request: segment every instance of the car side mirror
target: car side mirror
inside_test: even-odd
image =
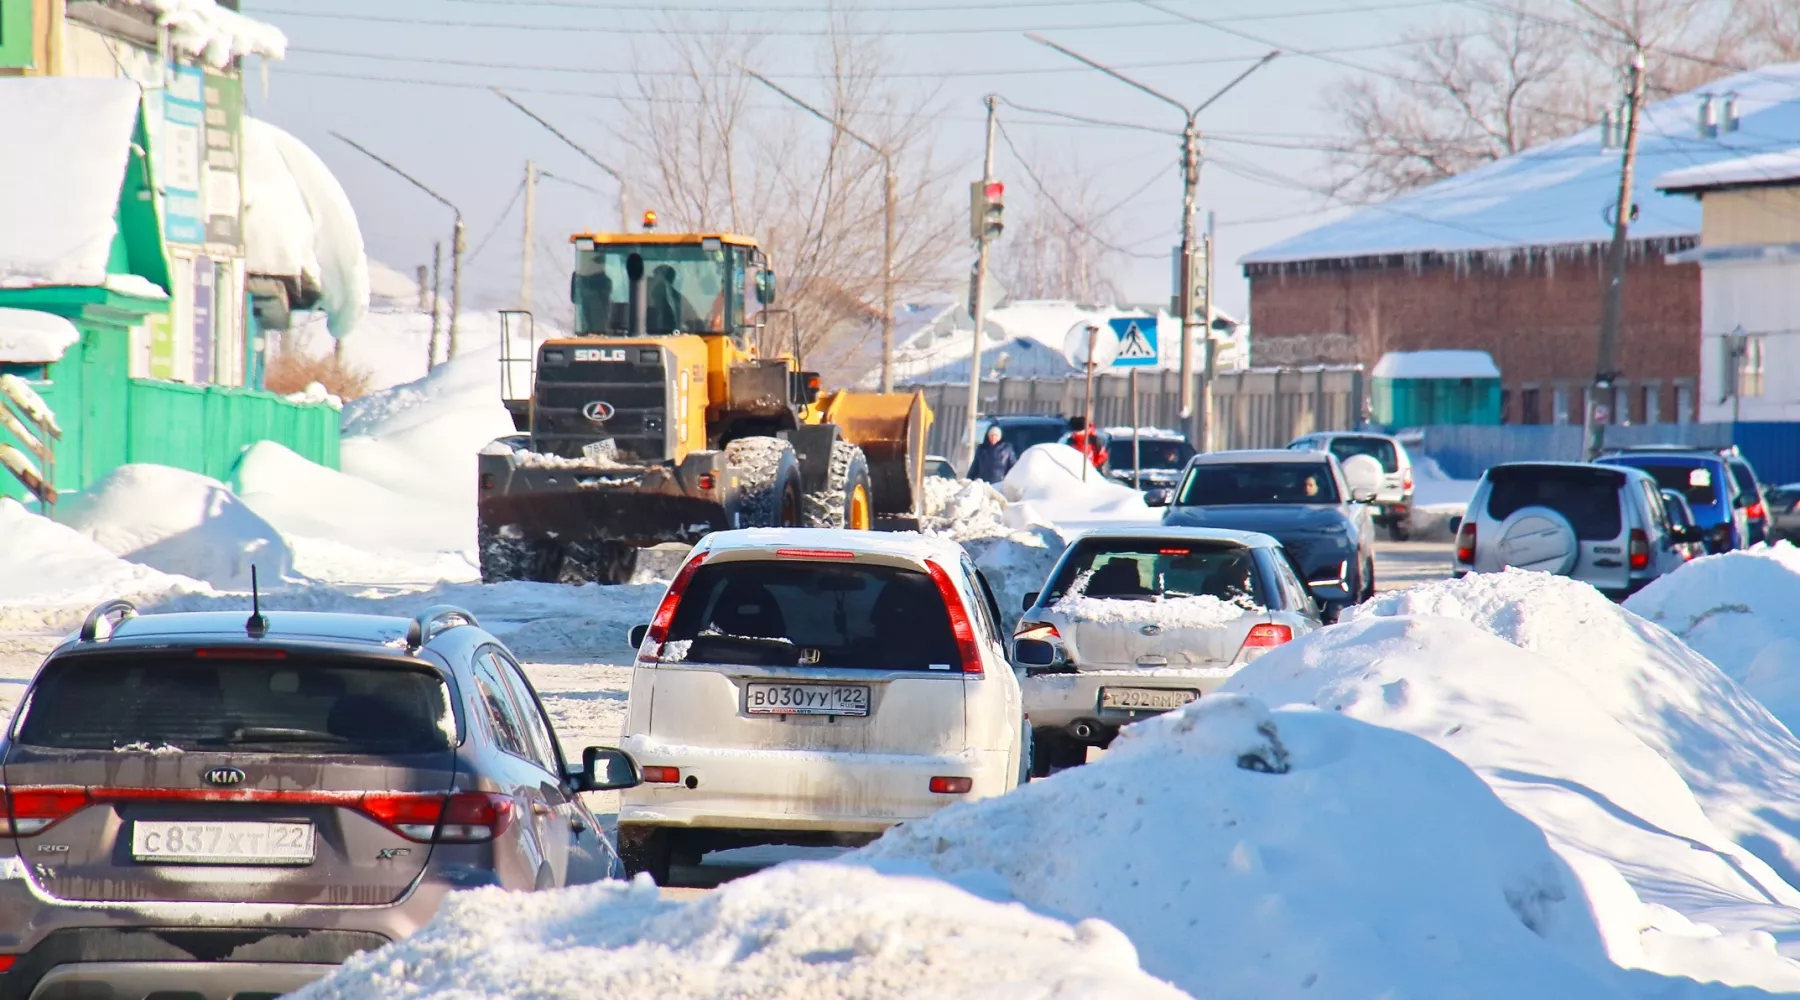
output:
[[[649,628],[649,624],[639,624],[630,629],[628,635],[628,642],[632,649],[636,650],[641,647],[646,637]]]
[[[1367,488],[1352,488],[1351,493],[1351,499],[1353,503],[1362,504],[1366,504],[1374,502],[1377,494],[1375,490]]]
[[[1676,542],[1685,544],[1702,542],[1704,535],[1699,527],[1691,525],[1676,525],[1671,528],[1671,535]]]
[[[1147,507],[1167,507],[1172,503],[1173,490],[1165,488],[1158,488],[1145,491],[1144,500]]]
[[[762,271],[757,274],[756,283],[756,294],[759,304],[766,306],[772,305],[776,300],[776,277],[772,272]]]
[[[590,746],[584,749],[581,773],[575,783],[577,792],[594,792],[616,790],[634,787],[642,783],[642,773],[639,765],[629,753],[619,748]]]
[[[1015,643],[1014,658],[1017,663],[1029,667],[1051,666],[1056,661],[1056,648],[1051,642],[1039,639],[1020,639]]]
[[[1041,592],[1030,592],[1023,597],[1021,611],[1029,610],[1036,604]]]

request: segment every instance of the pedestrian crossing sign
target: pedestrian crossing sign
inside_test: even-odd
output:
[[[1110,326],[1118,340],[1118,348],[1113,363],[1113,367],[1156,366],[1158,358],[1157,319],[1149,316],[1115,318],[1110,321]]]

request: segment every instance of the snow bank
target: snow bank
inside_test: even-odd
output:
[[[272,586],[293,574],[293,554],[278,531],[243,502],[224,484],[194,472],[159,465],[133,464],[118,467],[86,490],[67,498],[57,509],[59,519],[109,552],[160,571],[206,581],[220,589],[249,591],[251,566],[255,565],[261,581]]]
[[[926,478],[922,523],[925,533],[946,536],[960,543],[994,587],[1008,635],[1023,609],[1025,596],[1040,590],[1066,543],[1054,525],[1042,519],[1029,505],[1010,503],[987,482]]]
[[[885,876],[863,869],[827,864],[796,864],[740,879],[695,902],[664,902],[648,879],[532,894],[485,889],[454,894],[421,932],[388,948],[352,957],[337,973],[293,995],[296,1000],[346,1000],[380,996],[447,1000],[482,997],[584,1000],[600,996],[676,998],[942,998],[1020,1000],[1168,1000],[1186,995],[1140,972],[1132,946],[1116,930],[1094,920],[1070,925],[1015,905],[997,904],[932,879]]]
[[[244,117],[246,249],[252,273],[309,278],[319,289],[330,332],[340,339],[355,331],[368,311],[370,295],[369,267],[356,214],[343,188],[316,153],[298,139],[272,124],[248,116]]]
[[[0,307],[0,362],[19,363],[52,363],[60,360],[68,348],[79,341],[80,333],[73,323],[63,317],[35,310]]]
[[[206,594],[211,588],[198,580],[168,574],[117,557],[75,530],[33,513],[9,497],[0,499],[0,583],[0,631],[31,631],[66,628],[88,609],[112,598],[146,601],[172,594]]]
[[[1800,578],[1800,550],[1785,542],[1776,545],[1703,557],[1652,583],[1625,602],[1625,608],[1670,630],[1740,684],[1791,731],[1800,729]]]
[[[457,506],[473,515],[477,485],[477,453],[494,439],[516,432],[510,415],[500,399],[494,357],[477,353],[444,363],[423,378],[362,397],[346,405],[342,418],[341,470],[405,495]]]
[[[1207,998],[1346,1000],[1383,996],[1484,998],[1621,996],[1578,882],[1531,823],[1506,808],[1485,784],[1452,756],[1409,734],[1309,710],[1269,710],[1255,699],[1219,695],[1129,728],[1102,760],[986,801],[952,806],[927,819],[899,826],[847,860],[894,872],[924,867],[948,877],[997,877],[1016,898],[1045,912],[1107,920],[1132,938],[1146,970]]]
[[[1035,445],[1025,451],[1003,481],[1001,490],[1006,500],[1029,505],[1037,515],[1059,524],[1079,522],[1134,520],[1160,520],[1160,512],[1147,506],[1139,492],[1109,480],[1093,467],[1078,450],[1063,444]]]
[[[1594,910],[1610,957],[1623,967],[1784,991],[1800,989],[1800,965],[1778,954],[1765,928],[1792,929],[1800,894],[1713,824],[1681,774],[1556,660],[1510,644],[1464,619],[1364,616],[1263,656],[1228,681],[1222,690],[1253,696],[1272,704],[1303,704],[1422,737],[1454,755],[1484,778],[1505,803],[1542,828],[1557,851],[1571,863]]]
[[[1551,659],[1604,712],[1665,759],[1687,785],[1712,823],[1740,846],[1770,866],[1790,885],[1800,885],[1800,742],[1757,701],[1717,667],[1668,632],[1611,603],[1590,586],[1560,576],[1513,570],[1497,574],[1477,574],[1383,594],[1354,610],[1353,618],[1424,615],[1462,619],[1515,645]]]

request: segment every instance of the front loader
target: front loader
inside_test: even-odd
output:
[[[926,437],[932,415],[921,394],[822,393],[818,373],[802,371],[795,356],[761,357],[756,344],[775,296],[775,278],[758,243],[742,235],[645,233],[576,235],[572,293],[576,336],[549,340],[536,348],[530,396],[512,407],[520,433],[493,441],[479,455],[478,540],[482,579],[620,583],[630,576],[637,549],[668,542],[692,543],[711,530],[757,526],[917,528]]]

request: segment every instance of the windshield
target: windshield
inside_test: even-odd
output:
[[[1205,596],[1257,606],[1265,605],[1252,550],[1234,543],[1140,539],[1092,539],[1077,542],[1060,567],[1047,592],[1047,603],[1072,592],[1088,597],[1116,599]]]
[[[1653,477],[1660,489],[1678,492],[1691,506],[1717,506],[1719,502],[1717,487],[1712,469],[1706,464],[1685,465],[1660,463],[1635,466]]]
[[[736,332],[742,328],[746,280],[745,254],[740,248],[718,245],[711,249],[699,244],[602,245],[577,252],[572,286],[577,334],[629,333],[631,323],[627,259],[635,253],[643,258],[646,281],[647,334]]]
[[[926,573],[895,567],[845,563],[755,560],[703,565],[695,574],[677,608],[664,649],[664,659],[721,664],[855,668],[889,670],[960,670],[962,662],[942,596]]]
[[[1672,524],[1679,526],[1691,525],[1694,523],[1690,515],[1690,509],[1679,490],[1663,489],[1659,491],[1663,498],[1666,511]]]
[[[1177,504],[1187,506],[1258,504],[1336,504],[1341,502],[1329,465],[1324,462],[1270,462],[1236,464],[1210,463],[1193,466],[1182,486]]]
[[[1516,511],[1529,506],[1547,506],[1568,520],[1578,539],[1586,541],[1611,541],[1620,535],[1622,522],[1620,491],[1626,476],[1616,470],[1577,466],[1558,467],[1533,466],[1491,468],[1486,475],[1492,488],[1487,503],[1488,517],[1502,522]]]
[[[102,658],[77,657],[55,662],[46,669],[33,692],[17,738],[21,744],[62,749],[94,750],[174,748],[189,751],[241,749],[281,753],[405,754],[446,750],[455,742],[456,726],[445,682],[433,672],[383,664],[366,666],[296,654],[279,659],[211,657],[148,652]]]
[[[1143,470],[1179,470],[1194,453],[1194,449],[1185,441],[1164,439],[1140,439],[1137,446]],[[1130,471],[1136,469],[1133,458],[1133,446],[1130,436],[1113,438],[1110,444],[1109,463],[1114,470]]]
[[[1385,473],[1393,473],[1399,470],[1398,452],[1393,442],[1385,438],[1369,436],[1341,436],[1332,438],[1328,450],[1342,462],[1356,455],[1366,455],[1377,460]]]

